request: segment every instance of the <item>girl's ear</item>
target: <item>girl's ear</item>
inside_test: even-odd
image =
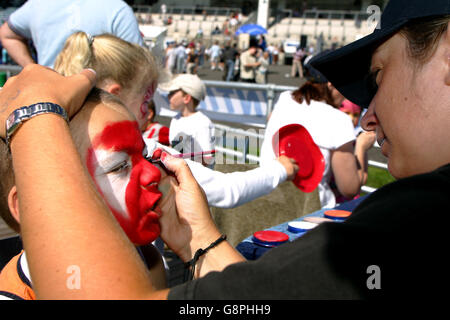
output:
[[[116,83],[112,83],[105,85],[105,87],[103,88],[102,89],[114,95],[119,96],[120,92],[121,94],[122,89],[121,85]]]

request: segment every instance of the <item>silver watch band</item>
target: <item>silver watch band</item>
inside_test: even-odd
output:
[[[11,139],[14,134],[23,122],[32,118],[39,115],[44,114],[51,113],[56,114],[62,117],[68,122],[68,117],[66,112],[63,108],[56,104],[47,102],[41,102],[43,103],[38,103],[28,106],[22,107],[16,110],[10,114],[6,121],[6,142],[8,147],[9,147]]]

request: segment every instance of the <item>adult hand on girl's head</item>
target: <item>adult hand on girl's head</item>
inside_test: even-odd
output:
[[[162,218],[160,218],[161,230],[161,237],[171,249],[185,262],[191,260],[195,252],[200,248],[204,248],[217,239],[220,235],[212,219],[206,197],[203,191],[193,176],[186,162],[182,159],[174,158],[164,152],[161,158],[166,168],[174,173],[177,180],[172,186],[175,192],[176,212],[169,210],[169,212],[163,210]]]
[[[49,102],[57,104],[64,108],[70,117],[76,113],[80,108],[87,95],[95,83],[96,75],[93,70],[83,70],[80,74],[68,77],[64,77],[53,70],[36,64],[32,64],[27,66],[16,76],[9,78],[0,92],[0,136],[5,138],[5,123],[8,116],[15,110],[21,107],[41,102]]]

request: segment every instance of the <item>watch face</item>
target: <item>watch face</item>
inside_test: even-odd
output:
[[[28,115],[27,112],[27,107],[24,107],[17,109],[9,115],[6,121],[6,127],[7,135],[10,137],[19,126],[22,121],[25,120]]]
[[[6,121],[6,130],[8,130],[14,122],[15,116],[15,112],[12,112],[8,117]]]
[[[63,117],[68,122],[67,114],[65,110],[59,106],[55,104],[51,103],[38,103],[30,106],[25,106],[18,109],[11,113],[6,120],[6,130],[7,140],[9,140],[14,133],[20,126],[22,122],[27,120],[35,116],[46,113],[54,113],[59,115]]]

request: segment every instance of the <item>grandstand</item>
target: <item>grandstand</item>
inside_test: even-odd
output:
[[[363,10],[309,9],[300,12],[294,9],[280,9],[276,8],[271,10],[268,23],[268,33],[266,37],[267,42],[280,45],[286,40],[291,39],[300,41],[302,36],[308,45],[316,45],[318,38],[323,39],[325,46],[341,46],[351,42],[373,31],[375,25],[368,22],[369,14]],[[167,11],[165,15],[161,14],[160,6],[157,4],[152,6],[134,5],[133,8],[140,24],[150,24],[158,26],[164,26],[168,28],[167,36],[178,41],[182,39],[193,39],[197,33],[201,29],[204,41],[209,44],[213,38],[224,38],[232,36],[235,31],[230,29],[228,34],[224,33],[223,26],[233,13],[241,13],[241,24],[250,23],[256,23],[257,8],[247,15],[243,15],[240,7],[221,7],[199,6],[173,5],[167,6]],[[338,7],[350,7],[349,5],[345,6],[345,1],[340,1]],[[221,34],[213,34],[216,28],[221,30]],[[227,4],[233,5],[236,1],[227,1]],[[167,24],[167,17],[171,17],[171,23]],[[321,1],[329,4],[333,1]]]

